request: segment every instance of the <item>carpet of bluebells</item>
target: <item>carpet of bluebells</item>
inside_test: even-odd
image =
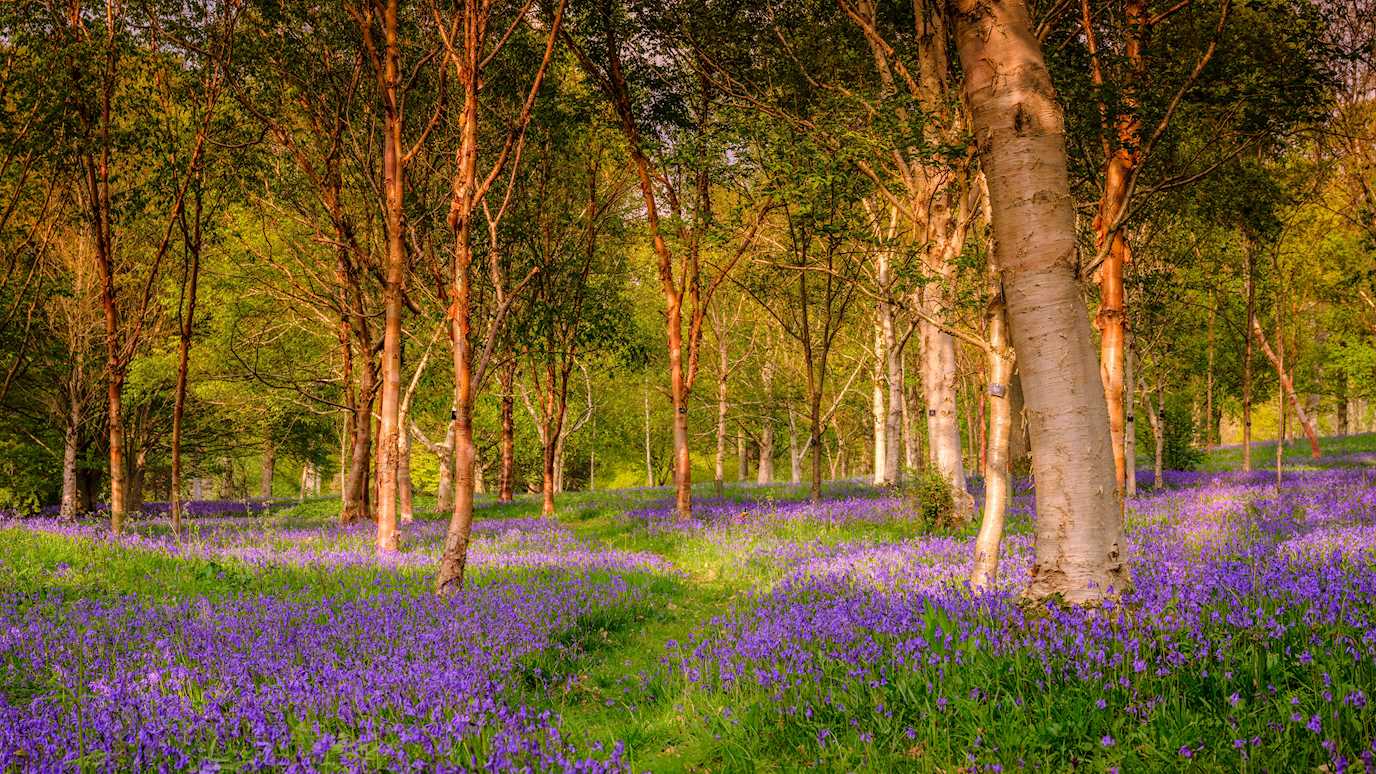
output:
[[[297,506],[198,512],[179,541],[155,508],[115,542],[96,519],[68,523],[47,515],[0,520],[0,771],[249,770],[483,770],[500,771],[789,770],[811,765],[828,770],[1376,771],[1376,454],[1352,452],[1287,472],[1278,488],[1273,472],[1169,472],[1160,491],[1146,474],[1126,513],[1133,585],[1116,601],[1091,610],[1020,601],[1030,563],[1031,486],[1017,484],[999,585],[976,595],[963,582],[970,565],[971,530],[923,534],[900,498],[858,483],[837,484],[818,505],[787,487],[739,487],[722,497],[701,497],[693,521],[676,521],[662,489],[572,496],[553,520],[531,516],[536,504],[481,507],[470,562],[473,580],[459,598],[441,602],[426,593],[445,525],[435,514],[405,526],[402,553],[380,561],[372,554],[370,525],[340,527]]]

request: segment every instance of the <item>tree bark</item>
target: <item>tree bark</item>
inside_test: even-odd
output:
[[[370,514],[369,501],[369,477],[372,453],[372,430],[371,411],[376,390],[376,369],[369,354],[365,353],[365,360],[360,370],[357,400],[351,420],[350,458],[341,519],[342,523],[352,523],[368,518]]]
[[[454,66],[463,94],[458,123],[460,137],[447,222],[455,241],[446,296],[450,303],[447,314],[453,358],[455,434],[455,481],[454,504],[435,581],[436,596],[450,597],[462,589],[470,539],[477,477],[474,468],[477,456],[472,418],[476,371],[486,367],[488,355],[480,352],[476,358],[470,341],[473,249],[472,224],[478,210],[485,206],[486,187],[501,174],[507,163],[518,163],[526,125],[550,62],[563,19],[564,0],[558,0],[547,28],[543,58],[533,78],[519,118],[507,132],[505,145],[485,177],[478,174],[479,128],[479,94],[484,66],[506,42],[505,36],[489,51],[487,38],[490,8],[469,2],[456,11],[453,29],[464,29],[463,40],[457,45],[446,38],[446,57]],[[489,323],[488,353],[507,308],[499,305],[497,317]],[[483,210],[493,231],[506,208],[502,203],[494,216]],[[501,296],[500,273],[494,269],[492,280]]]
[[[996,268],[991,279],[990,307],[988,311],[988,346],[986,353],[989,387],[987,450],[984,466],[984,507],[980,527],[976,537],[971,584],[976,590],[991,587],[997,577],[1000,548],[1008,504],[1011,497],[1011,481],[1009,473],[1009,453],[1012,425],[1011,384],[1014,364],[1006,329],[1005,307]]]
[[[823,474],[822,442],[821,389],[820,384],[810,404],[810,442],[811,460],[810,499],[815,503],[821,501]]]
[[[514,358],[500,371],[500,425],[498,498],[499,502],[508,503],[514,499],[514,387],[517,366],[517,362]]]
[[[542,445],[542,515],[551,516],[555,513],[555,492],[561,490],[564,422],[567,406],[567,391],[568,369],[556,368],[555,355],[552,344],[546,355],[545,366],[544,393],[541,397],[540,434]]]
[[[757,483],[764,484],[771,483],[774,478],[774,444],[775,435],[772,419],[766,416],[762,421],[759,438],[759,450],[757,470]],[[773,391],[774,363],[767,358],[761,366],[760,377],[767,406],[772,405],[773,401]]]
[[[738,433],[736,439],[737,463],[737,480],[743,482],[748,480],[750,473],[748,451],[746,439],[744,433]]]
[[[414,522],[414,489],[412,477],[412,445],[411,434],[403,430],[398,436],[398,467],[397,471],[398,505],[399,522],[405,524]],[[406,427],[407,417],[400,417],[401,427]]]
[[[448,424],[443,445],[438,453],[439,461],[439,481],[437,485],[437,510],[442,513],[450,511],[453,506],[454,467],[453,463],[454,441],[456,430],[455,422],[451,420]]]
[[[1286,439],[1287,421],[1284,390],[1278,390],[1277,397],[1277,434],[1275,448],[1275,483],[1277,490],[1281,490],[1283,483],[1283,463]],[[1278,372],[1283,372],[1285,359],[1282,314],[1283,305],[1278,302],[1276,320],[1276,364]]]
[[[1214,376],[1215,354],[1215,328],[1216,306],[1215,291],[1210,289],[1210,303],[1207,326],[1206,383],[1204,430],[1205,434],[1205,449],[1212,449],[1216,442],[1214,411]]]
[[[191,232],[184,235],[189,254],[182,285],[186,299],[184,315],[179,299],[178,344],[178,362],[175,386],[171,434],[171,477],[170,492],[172,528],[174,536],[180,537],[182,522],[182,438],[189,369],[189,356],[193,331],[200,265],[202,199],[198,188],[194,201],[194,212]]]
[[[1143,402],[1148,412],[1148,417],[1153,436],[1154,446],[1154,463],[1153,467],[1154,477],[1153,489],[1160,490],[1164,485],[1164,478],[1163,474],[1164,462],[1165,429],[1164,402],[1159,399],[1160,387],[1159,382],[1155,389],[1146,391]],[[1154,398],[1158,400],[1159,409],[1153,402]]]
[[[1031,443],[1028,434],[1028,425],[1025,412],[1025,406],[1021,381],[1015,365],[1015,369],[1011,378],[1010,397],[1011,426],[1009,453],[1010,467],[1026,462],[1030,463]]]
[[[107,353],[106,379],[107,383],[107,419],[110,489],[110,507],[111,529],[115,535],[122,534],[127,505],[126,462],[125,458],[122,396],[125,379],[125,367],[119,339],[120,324],[116,296],[113,259],[108,234],[109,209],[107,188],[97,183],[97,175],[108,187],[108,159],[101,159],[98,173],[94,162],[87,165],[90,194],[96,201],[91,204],[96,255],[102,282],[101,298],[103,307]]]
[[[1085,305],[1078,288],[1074,220],[1065,153],[1063,115],[1023,0],[955,0],[957,39],[976,141],[988,181],[994,239],[999,251],[1009,325],[1024,387],[1032,439],[1034,473],[1037,485],[1035,556],[1027,595],[1036,599],[1055,595],[1072,604],[1088,603],[1121,592],[1130,582],[1121,546],[1121,502],[1116,495],[1111,434]]]
[[[299,482],[298,503],[303,502],[306,498],[311,489],[312,483],[312,463],[308,460],[303,462]]]
[[[145,500],[145,481],[147,454],[147,448],[139,448],[137,452],[129,457],[130,467],[127,476],[127,505],[129,513],[137,514],[143,511]]]
[[[907,469],[916,470],[922,455],[920,450],[921,436],[915,425],[917,412],[914,406],[916,399],[916,384],[911,390],[905,389],[901,397],[901,416],[902,438],[904,454],[904,464]],[[907,370],[905,366],[899,365],[903,375],[900,380],[902,384],[907,385],[906,374]]]
[[[759,450],[757,469],[757,483],[764,484],[772,483],[774,479],[774,429],[771,420],[765,419],[761,426],[758,446]]]
[[[904,476],[903,466],[900,462],[903,449],[904,406],[903,357],[904,343],[897,334],[895,317],[891,304],[887,304],[889,312],[882,321],[882,334],[884,339],[886,400],[885,437],[885,484],[896,485]]]
[[[273,480],[275,472],[276,447],[270,440],[265,446],[262,461],[259,494],[260,499],[271,499],[273,490]]]
[[[884,319],[888,305],[881,300],[877,306],[874,335],[874,356],[872,402],[873,424],[873,484],[882,485],[887,482],[889,463],[887,457],[888,449],[887,432],[888,414],[885,407],[886,396]]]
[[[383,347],[381,367],[381,396],[378,434],[377,513],[376,551],[380,554],[394,553],[399,549],[398,518],[398,494],[401,438],[404,434],[400,415],[402,371],[402,303],[407,267],[404,230],[404,202],[405,174],[403,157],[400,58],[400,43],[398,39],[398,0],[388,0],[380,5],[383,38],[381,70],[378,74],[383,110],[383,208],[386,240],[385,271],[383,287]],[[365,24],[365,36],[371,41],[371,23]]]
[[[795,413],[789,408],[789,421],[788,440],[790,460],[790,483],[796,485],[801,483],[802,477],[802,459],[804,451],[799,448]]]
[[[727,332],[724,324],[719,323],[716,328],[717,357],[717,401],[714,470],[714,491],[719,498],[724,494],[724,485],[728,407],[728,381],[731,369]]]
[[[1126,328],[1122,379],[1126,388],[1123,392],[1124,413],[1123,452],[1126,467],[1124,495],[1131,498],[1136,495],[1136,446],[1134,404],[1135,386],[1135,353],[1133,347],[1133,336],[1131,328]]]
[[[1146,3],[1142,0],[1128,0],[1124,6],[1124,39],[1121,49],[1129,67],[1123,83],[1120,112],[1114,119],[1115,144],[1109,141],[1108,110],[1103,96],[1104,82],[1088,0],[1082,2],[1082,24],[1091,64],[1091,77],[1098,100],[1101,118],[1100,139],[1104,152],[1103,190],[1093,224],[1096,246],[1104,260],[1097,273],[1101,299],[1095,323],[1100,331],[1101,378],[1108,411],[1118,489],[1124,493],[1133,462],[1126,458],[1125,435],[1124,384],[1131,391],[1131,382],[1125,382],[1126,311],[1123,280],[1125,268],[1132,258],[1127,236],[1120,226],[1132,192],[1132,179],[1139,160],[1141,126],[1136,88],[1146,70],[1143,52],[1148,23]]]
[[[1316,460],[1322,455],[1316,429],[1313,420],[1304,407],[1294,388],[1292,375],[1287,372],[1284,366],[1282,342],[1278,338],[1277,349],[1273,350],[1263,331],[1255,315],[1252,319],[1252,331],[1264,354],[1276,370],[1284,395],[1288,396],[1311,448],[1311,457]],[[1280,316],[1280,311],[1278,307],[1278,321]]]
[[[1247,472],[1252,470],[1251,447],[1251,436],[1252,368],[1253,350],[1252,337],[1249,333],[1256,321],[1255,306],[1255,286],[1254,279],[1255,259],[1254,250],[1251,240],[1247,239],[1244,244],[1245,256],[1244,274],[1245,298],[1244,350],[1243,354],[1241,388],[1242,416],[1242,471]]]
[[[70,412],[65,423],[62,471],[62,486],[59,517],[64,520],[74,519],[78,512],[78,483],[77,479],[78,467],[77,463],[80,449],[80,430],[81,408],[75,397],[70,397]]]
[[[1347,436],[1350,431],[1349,406],[1349,381],[1345,372],[1341,378],[1339,395],[1336,404],[1336,418],[1337,432],[1339,436]]]
[[[954,523],[959,524],[968,522],[973,516],[973,499],[967,490],[957,400],[957,377],[954,338],[929,322],[921,321],[918,326],[921,339],[921,372],[927,412],[927,434],[929,446],[929,459],[937,471],[948,483],[955,504]],[[928,302],[928,315],[939,311]]]
[[[455,475],[454,503],[435,584],[437,596],[452,596],[461,588],[465,572],[473,516],[476,450],[472,425],[473,365],[470,336],[471,267],[473,256],[471,236],[472,218],[476,208],[478,133],[478,85],[476,81],[479,53],[465,47],[463,54],[468,71],[460,121],[461,136],[454,196],[449,215],[449,224],[455,238],[448,311],[454,375]],[[465,5],[465,27],[478,27],[477,10]]]
[[[650,487],[655,486],[655,480],[651,439],[651,427],[650,394],[648,385],[644,387],[644,456],[646,475],[645,486]]]

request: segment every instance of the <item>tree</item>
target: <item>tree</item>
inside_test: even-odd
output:
[[[1037,497],[1034,565],[1027,594],[1035,598],[1056,595],[1073,604],[1086,603],[1123,590],[1129,580],[1122,544],[1121,509],[1115,493],[1108,419],[1083,300],[1077,287],[1075,236],[1065,152],[1062,114],[1024,3],[1020,0],[958,0],[954,6],[956,37],[979,157],[988,181],[992,230],[1031,428]]]
[[[510,204],[530,114],[551,61],[563,19],[565,0],[559,0],[536,39],[544,38],[543,52],[526,89],[516,87],[515,93],[523,95],[486,173],[479,170],[480,135],[479,92],[485,69],[512,40],[510,31],[491,37],[493,18],[490,7],[470,0],[461,4],[441,25],[443,67],[452,67],[462,93],[451,201],[447,218],[453,241],[448,275],[442,290],[447,303],[454,376],[455,446],[454,505],[435,582],[437,595],[453,596],[462,586],[472,522],[476,453],[471,412],[476,386],[482,383],[496,339],[510,307],[510,299],[521,289],[526,279],[508,294],[498,260],[490,260],[490,276],[497,305],[483,348],[475,353],[471,339],[472,287],[471,267],[474,259],[474,224],[480,211],[494,235]],[[502,200],[490,207],[487,195],[509,166],[511,171]],[[526,22],[531,2],[513,10],[509,26],[513,32]],[[489,250],[497,248],[493,237]]]
[[[581,44],[570,35],[568,41],[588,76],[598,85],[610,103],[622,133],[645,207],[647,229],[656,259],[660,289],[664,299],[670,397],[673,413],[674,478],[678,518],[687,520],[692,514],[691,484],[692,470],[688,426],[689,399],[698,370],[706,314],[718,289],[748,251],[768,206],[759,205],[754,218],[743,217],[736,248],[719,261],[716,276],[704,276],[702,258],[712,228],[723,225],[714,220],[711,175],[721,163],[721,151],[710,138],[716,92],[704,78],[694,78],[691,86],[675,84],[689,125],[680,138],[688,147],[684,180],[675,180],[671,153],[656,165],[642,135],[646,118],[632,96],[632,77],[653,77],[655,65],[634,40],[624,40],[624,27],[647,21],[630,10],[606,0],[598,8],[599,31],[587,30],[588,42]],[[675,227],[676,245],[671,246],[661,215],[661,199],[667,200]],[[655,118],[663,125],[665,117],[651,115],[648,122],[656,130],[683,128],[655,125]],[[637,57],[630,75],[626,63],[628,51]],[[584,47],[590,44],[598,45],[596,61]],[[688,336],[683,335],[686,312]]]

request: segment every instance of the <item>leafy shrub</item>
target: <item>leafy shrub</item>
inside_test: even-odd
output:
[[[898,494],[901,499],[904,511],[920,523],[923,530],[947,525],[953,520],[955,505],[949,482],[934,468],[926,468],[921,470],[907,470],[897,486]]]

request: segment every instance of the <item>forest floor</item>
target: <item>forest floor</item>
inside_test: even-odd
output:
[[[556,518],[539,518],[537,499],[480,503],[467,590],[443,604],[427,593],[446,521],[430,512],[405,527],[402,554],[380,561],[372,553],[371,524],[336,527],[337,502],[321,499],[253,515],[206,513],[177,542],[164,518],[139,519],[130,536],[111,542],[101,522],[0,521],[0,770],[475,768],[596,771],[991,770],[1371,770],[1376,744],[1376,628],[1376,435],[1326,440],[1323,460],[1290,448],[1280,491],[1271,470],[1236,473],[1236,450],[1218,450],[1199,472],[1168,472],[1165,490],[1152,491],[1149,471],[1128,508],[1128,551],[1135,585],[1119,603],[1088,611],[1019,603],[1030,563],[1031,494],[1017,488],[999,588],[974,595],[965,586],[973,530],[925,531],[893,495],[858,482],[834,484],[817,506],[791,486],[729,486],[722,497],[701,486],[694,521],[677,522],[664,489],[561,494]],[[1253,460],[1271,462],[1273,452],[1258,447]]]

